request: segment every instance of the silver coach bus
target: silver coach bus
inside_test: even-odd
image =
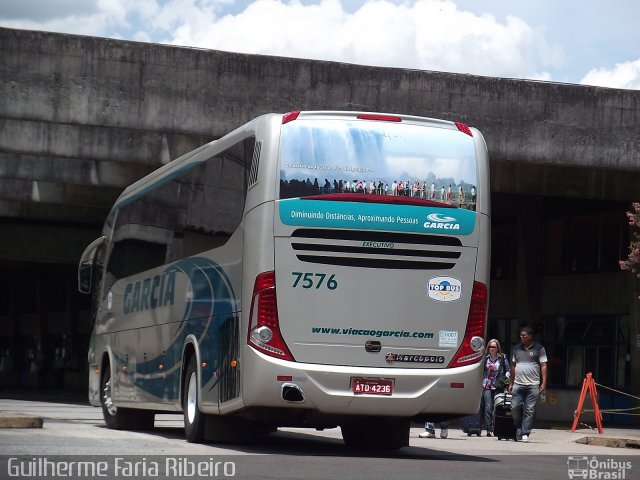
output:
[[[152,428],[156,412],[183,412],[187,441],[224,440],[245,433],[287,426],[322,428],[340,427],[346,444],[399,448],[408,444],[410,421],[441,421],[477,412],[479,406],[488,296],[490,224],[489,169],[486,144],[480,132],[463,124],[414,116],[345,112],[292,112],[264,115],[166,165],[125,189],[107,216],[101,236],[87,247],[79,264],[79,290],[92,295],[93,330],[89,348],[89,398],[92,405],[101,406],[108,428]]]

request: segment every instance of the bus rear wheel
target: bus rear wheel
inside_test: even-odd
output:
[[[199,384],[198,380],[197,365],[195,355],[191,356],[184,381],[183,396],[183,405],[184,421],[186,440],[191,443],[201,442],[204,438],[205,424],[205,415],[200,411],[198,397],[198,388]]]
[[[154,412],[116,407],[114,403],[113,392],[113,383],[109,363],[104,369],[101,385],[101,401],[103,416],[107,428],[122,430],[148,430],[153,429],[154,425],[155,416]]]

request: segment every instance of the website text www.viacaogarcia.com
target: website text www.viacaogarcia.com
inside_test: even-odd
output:
[[[434,332],[422,332],[399,330],[389,330],[367,329],[344,328],[326,327],[312,327],[312,333],[315,334],[334,335],[357,336],[380,337],[413,338],[434,339]]]

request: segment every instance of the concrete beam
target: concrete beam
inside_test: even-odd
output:
[[[62,124],[76,124],[194,134],[214,138],[262,113],[295,109],[377,110],[439,117],[471,123],[484,131],[493,160],[636,170],[640,170],[640,92],[573,85],[526,81],[403,69],[371,67],[329,62],[252,55],[41,32],[0,29],[1,56],[0,113],[5,118],[30,119]]]

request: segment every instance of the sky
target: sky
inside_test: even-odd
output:
[[[247,53],[335,61],[363,65],[382,66],[589,85],[640,90],[640,0],[419,0],[18,0],[0,0],[0,27],[67,33]]]

